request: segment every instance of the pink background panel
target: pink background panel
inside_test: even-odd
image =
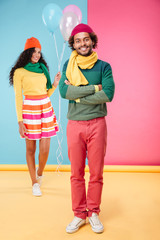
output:
[[[99,58],[110,63],[112,67],[116,87],[115,96],[113,102],[108,104],[108,115],[106,119],[108,128],[108,144],[107,153],[105,159],[105,164],[114,165],[160,165],[160,1],[156,0],[137,0],[133,1],[121,0],[114,0],[110,1],[106,0],[88,0],[88,23],[99,37],[98,52]]]

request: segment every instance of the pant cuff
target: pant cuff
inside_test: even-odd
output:
[[[85,212],[81,212],[79,213],[74,213],[74,216],[84,219],[88,218],[87,217],[87,212],[83,213]]]

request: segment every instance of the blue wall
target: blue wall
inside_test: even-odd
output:
[[[25,153],[25,140],[20,138],[19,134],[15,108],[14,90],[9,85],[9,72],[19,55],[23,50],[26,39],[34,36],[40,40],[42,47],[42,52],[49,66],[52,79],[53,79],[58,70],[57,57],[53,38],[49,33],[42,20],[42,12],[44,7],[49,3],[56,3],[63,10],[67,5],[74,4],[80,8],[82,12],[82,22],[87,23],[87,0],[53,0],[0,0],[0,30],[1,36],[0,40],[1,52],[1,69],[0,73],[1,89],[0,99],[1,105],[0,131],[1,135],[0,142],[0,164],[26,164]],[[61,124],[63,131],[63,135],[60,131],[59,135],[60,140],[63,137],[62,145],[63,164],[69,164],[67,151],[66,130],[67,121],[66,117],[68,105],[67,100],[61,99]],[[53,137],[51,141],[51,147],[48,162],[48,164],[57,164],[56,151],[58,147],[57,137]],[[55,92],[51,97],[51,101],[58,119],[59,115],[59,92],[57,87]],[[59,55],[61,52],[64,40],[58,28],[55,32]],[[62,66],[65,61],[69,58],[71,51],[67,44],[62,62]],[[37,143],[36,164],[38,161],[38,140]],[[60,162],[62,159],[59,158]]]

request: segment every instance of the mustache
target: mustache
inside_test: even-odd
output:
[[[78,48],[80,49],[84,47],[88,48],[89,47],[85,45],[81,47]]]

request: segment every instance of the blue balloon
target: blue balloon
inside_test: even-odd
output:
[[[42,14],[42,18],[44,23],[49,31],[53,33],[55,30],[59,25],[61,17],[62,17],[63,13],[61,9],[57,4],[51,3],[47,5],[46,5],[43,10]]]

